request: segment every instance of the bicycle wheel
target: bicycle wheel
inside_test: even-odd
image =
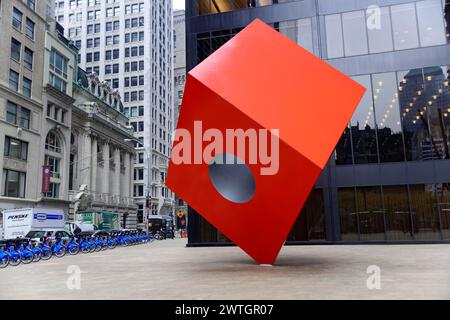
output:
[[[20,255],[12,255],[14,256],[10,256],[9,265],[14,266],[20,265],[21,261]]]
[[[71,247],[68,251],[70,255],[75,255],[79,253],[80,252],[80,248],[77,244],[76,246]]]
[[[55,256],[59,258],[60,258],[66,255],[66,249],[65,247],[61,247],[60,249],[56,251]]]
[[[34,257],[33,262],[37,262],[41,260],[42,256],[42,251],[39,247],[37,251],[36,248],[32,250],[35,250],[34,254]]]
[[[34,254],[32,252],[26,251],[28,252],[22,252],[21,255],[21,260],[23,264],[30,264],[34,259]]]
[[[4,255],[1,259],[0,257],[0,268],[4,268],[8,266],[9,264],[9,257],[8,255]]]
[[[111,242],[108,246],[109,249],[115,249],[117,245],[118,244],[114,241],[115,242]]]
[[[52,251],[49,249],[42,249],[42,252],[41,259],[45,261],[45,260],[49,260],[52,256]]]

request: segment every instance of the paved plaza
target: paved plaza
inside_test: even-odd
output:
[[[82,254],[25,265],[0,270],[0,299],[7,299],[181,299],[416,299],[450,299],[450,244],[425,245],[359,245],[287,246],[283,248],[275,266],[258,266],[237,247],[213,247],[185,248],[185,239],[176,239],[89,254]]]

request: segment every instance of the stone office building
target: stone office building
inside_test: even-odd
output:
[[[132,173],[135,160],[135,153],[133,141],[133,130],[128,124],[128,117],[124,115],[121,97],[117,90],[113,90],[107,82],[101,81],[95,73],[87,74],[79,67],[77,76],[77,80],[74,84],[74,105],[72,111],[72,132],[70,140],[70,153],[69,180],[70,197],[74,204],[76,197],[81,191],[90,199],[86,207],[76,209],[88,211],[106,211],[119,213],[122,227],[135,228],[137,223],[137,207],[134,203],[133,196],[133,178]],[[71,213],[75,208],[75,204],[71,208]]]
[[[0,210],[25,207],[49,207],[67,210],[69,205],[68,192],[68,156],[71,121],[70,117],[72,102],[72,81],[75,59],[73,49],[65,43],[63,38],[58,35],[54,24],[50,23],[49,10],[46,1],[0,1],[0,41],[3,45],[0,54],[0,150],[4,150],[0,154]],[[51,174],[52,190],[45,194],[41,192],[42,167],[45,163],[53,167]],[[56,146],[53,139],[57,134],[60,138],[60,145]],[[56,108],[50,107],[58,105],[59,112],[54,112]]]

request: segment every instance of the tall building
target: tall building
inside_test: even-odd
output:
[[[47,2],[41,1],[9,1],[5,0],[0,2],[0,40],[3,45],[0,54],[0,151],[0,182],[0,210],[27,207],[45,207],[62,209],[67,211],[69,203],[68,195],[68,173],[70,128],[70,117],[72,102],[72,80],[75,62],[74,48],[67,46],[63,39],[59,37],[54,24],[49,22]],[[51,165],[49,189],[42,193],[43,165]],[[52,105],[59,105],[58,112],[49,113],[47,108]]]
[[[186,78],[186,51],[185,22],[185,10],[176,10],[173,14],[173,42],[174,60],[173,58],[174,66],[174,123],[176,128],[183,96]],[[175,211],[177,215],[176,221],[177,221],[176,225],[178,229],[184,229],[186,225],[187,211],[187,204],[177,196],[175,196]]]
[[[64,36],[64,28],[53,19],[53,2],[15,1],[2,0],[0,6],[1,41],[8,44],[0,53],[0,151],[0,206],[0,210],[17,208],[38,207],[64,210],[68,219],[72,218],[75,210],[110,211],[119,213],[123,227],[136,227],[136,207],[132,198],[134,146],[133,130],[128,126],[129,119],[124,113],[120,93],[94,75],[87,76],[77,63],[78,48]]]
[[[292,243],[383,242],[450,241],[450,122],[449,75],[450,55],[449,33],[450,27],[450,6],[448,0],[379,0],[375,2],[338,0],[263,0],[247,1],[187,0],[186,4],[187,70],[189,71],[230,39],[255,18],[259,18],[306,49],[366,87],[367,91],[311,193],[287,240]],[[189,213],[189,244],[194,245],[229,241],[190,208]],[[323,80],[323,91],[327,95],[327,87],[334,85]],[[260,219],[275,219],[262,213]],[[326,130],[317,123],[317,130]]]
[[[154,214],[174,214],[174,194],[164,186],[174,127],[173,99],[172,22],[172,0],[154,0],[150,1],[138,0],[59,0],[55,4],[56,20],[65,26],[66,34],[79,49],[78,62],[88,75],[94,73],[113,89],[117,89],[123,99],[124,106],[123,113],[130,117],[129,125],[134,128],[136,153],[134,172],[133,195],[138,205],[138,221],[143,222],[143,215],[146,210],[147,197],[151,197],[151,207],[148,212]]]
[[[177,123],[183,95],[186,78],[186,55],[185,18],[185,10],[176,10],[173,14],[173,30],[174,64],[174,123]]]

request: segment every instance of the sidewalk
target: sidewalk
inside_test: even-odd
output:
[[[256,265],[238,247],[185,248],[185,239],[158,241],[148,244],[84,255],[68,256],[61,259],[53,258],[49,261],[0,270],[0,299],[24,298],[29,299],[51,298],[56,299],[271,299],[450,299],[450,244],[422,245],[287,246],[283,248],[275,266],[265,267]],[[68,266],[80,267],[81,273],[81,290],[68,290],[67,283],[70,274],[66,273]],[[372,275],[367,273],[368,266],[378,266],[381,272],[381,289],[368,290],[366,280]]]

